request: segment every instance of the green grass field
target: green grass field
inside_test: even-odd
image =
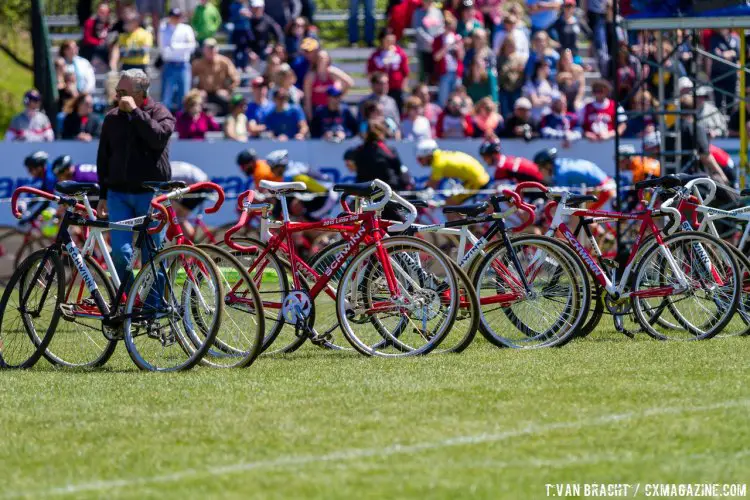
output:
[[[479,340],[462,355],[436,355],[418,359],[382,360],[306,347],[291,355],[260,359],[246,371],[219,371],[200,368],[185,374],[162,375],[137,373],[121,345],[107,369],[96,372],[55,371],[42,360],[31,372],[3,372],[0,433],[3,437],[0,497],[141,498],[219,497],[224,498],[543,498],[546,483],[748,482],[750,429],[747,424],[750,395],[746,382],[750,372],[747,339],[717,339],[700,343],[659,343],[638,335],[634,341],[607,331],[608,324],[588,339],[578,340],[561,349],[527,352],[499,350]]]

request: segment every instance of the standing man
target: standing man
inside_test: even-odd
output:
[[[162,74],[162,102],[173,112],[179,110],[184,97],[191,86],[191,72],[190,59],[196,47],[195,35],[191,26],[182,22],[182,12],[178,7],[170,10],[168,20],[160,26],[159,45],[160,53],[164,63]]]
[[[152,101],[148,98],[149,78],[143,70],[133,69],[122,72],[117,86],[115,101],[118,106],[106,114],[101,134],[97,158],[97,169],[100,187],[100,200],[97,208],[99,217],[108,218],[117,221],[142,216],[148,213],[153,193],[142,186],[145,181],[168,181],[171,177],[168,145],[175,126],[175,118],[163,105]],[[114,230],[111,235],[112,256],[118,276],[124,281],[127,269],[133,257],[133,233]],[[142,258],[145,262],[149,257],[145,244],[142,250]],[[154,242],[159,246],[162,235],[154,235]]]
[[[120,64],[122,70],[135,69],[140,69],[145,71],[150,63],[150,51],[153,46],[153,38],[151,34],[140,25],[140,16],[134,11],[128,8],[123,15],[123,32],[119,34],[117,41],[112,47],[110,58],[110,70],[117,71]]]
[[[204,41],[202,51],[203,57],[192,62],[192,73],[197,82],[195,87],[206,93],[206,101],[219,107],[219,115],[223,116],[229,113],[229,102],[233,91],[240,84],[240,75],[237,69],[229,58],[218,53],[217,42],[215,38],[209,38]]]

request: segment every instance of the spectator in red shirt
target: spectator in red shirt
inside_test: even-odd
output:
[[[449,99],[445,109],[438,119],[437,128],[437,138],[459,138],[472,137],[474,133],[474,126],[471,117],[463,113],[461,107],[462,104],[459,96],[453,95]]]
[[[409,64],[408,57],[404,50],[396,44],[396,36],[389,27],[380,32],[380,47],[370,56],[367,66],[368,77],[378,72],[386,73],[389,78],[389,88],[388,95],[396,101],[399,111],[403,109],[404,91],[408,84],[409,68]]]
[[[177,114],[175,129],[180,139],[204,140],[206,132],[220,131],[221,127],[216,122],[213,117],[207,114],[203,109],[203,102],[200,91],[194,89],[190,91],[184,100],[184,109]]]
[[[445,106],[449,96],[463,76],[463,61],[465,54],[463,42],[461,36],[457,34],[457,19],[449,12],[445,12],[445,32],[440,36],[436,37],[433,43],[433,51],[435,63],[435,72],[439,78],[439,82],[438,101],[441,106]]]
[[[107,38],[111,27],[110,18],[110,8],[107,2],[103,2],[98,6],[96,15],[91,17],[86,20],[83,26],[83,37],[80,46],[80,55],[93,63],[95,59],[99,59],[105,66],[109,60],[109,55],[107,42]]]
[[[401,39],[406,28],[411,26],[413,16],[416,10],[422,7],[422,0],[401,0],[398,4],[393,6],[388,13],[388,26],[393,32],[397,40]]]
[[[608,81],[601,79],[592,83],[592,92],[595,100],[585,105],[582,111],[581,121],[585,138],[594,141],[600,141],[607,140],[615,136],[616,106],[615,102],[608,98],[612,88]],[[619,133],[624,134],[626,126],[625,120],[617,125],[620,129]]]
[[[354,82],[352,78],[342,70],[332,65],[330,55],[325,51],[319,51],[317,62],[310,71],[308,71],[305,77],[303,85],[304,97],[304,110],[308,118],[312,120],[313,112],[318,107],[327,105],[329,98],[328,89],[335,85],[340,89],[343,95],[353,86]]]

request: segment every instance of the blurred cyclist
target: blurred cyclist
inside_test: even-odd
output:
[[[52,164],[52,170],[58,181],[58,182],[69,181],[91,183],[98,183],[97,168],[95,164],[81,164],[77,165],[73,164],[72,159],[70,155],[62,155],[55,159]]]
[[[527,181],[543,182],[544,178],[537,165],[533,162],[525,158],[502,154],[501,149],[500,141],[495,140],[493,141],[486,141],[480,145],[479,153],[488,167],[495,170],[494,179],[497,181],[510,181],[516,183]]]
[[[478,191],[488,188],[490,184],[490,176],[480,162],[466,153],[455,151],[443,151],[438,148],[438,144],[433,139],[422,139],[417,145],[417,150],[416,154],[417,160],[422,166],[432,168],[432,173],[427,183],[427,187],[437,188],[443,179],[457,179],[467,191]],[[468,202],[480,193],[468,193],[452,196],[446,200],[446,205],[456,205]]]
[[[43,151],[36,151],[25,158],[24,164],[28,172],[32,179],[41,181],[40,189],[48,193],[53,193],[57,182],[57,178],[49,164],[49,157],[47,153]],[[50,201],[46,200],[42,200],[28,204],[26,210],[26,214],[19,222],[19,226],[25,226],[40,216],[50,205]]]

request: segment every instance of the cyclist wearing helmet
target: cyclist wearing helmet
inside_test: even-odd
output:
[[[501,149],[500,141],[486,141],[480,146],[479,153],[488,167],[495,170],[494,180],[499,181],[506,181],[519,182],[530,181],[543,182],[543,176],[536,164],[526,158],[518,157],[502,154]]]
[[[26,157],[24,163],[30,176],[35,180],[40,180],[41,182],[39,189],[48,193],[54,192],[57,179],[53,172],[49,162],[49,158],[47,153],[43,151],[37,151]],[[24,225],[40,216],[43,211],[50,206],[50,201],[44,200],[38,202],[34,202],[27,206],[27,214],[19,222],[20,225]]]
[[[245,174],[253,180],[254,187],[257,189],[261,180],[268,180],[278,182],[283,181],[283,170],[280,172],[274,172],[265,160],[258,159],[255,149],[248,149],[239,153],[236,159],[236,163]]]
[[[465,189],[471,191],[486,189],[490,183],[490,176],[480,162],[466,153],[455,151],[443,151],[439,149],[436,141],[429,139],[423,139],[417,145],[416,159],[422,166],[432,168],[432,173],[427,183],[428,187],[437,188],[442,180],[448,178],[459,180]],[[457,205],[468,201],[477,195],[469,193],[454,196],[446,200],[447,205]]]
[[[613,179],[594,163],[583,159],[557,158],[557,148],[550,148],[539,151],[535,156],[534,160],[545,178],[545,184],[549,186],[576,188],[594,188],[599,199],[588,207],[593,210],[599,209],[605,205],[607,201],[614,197],[616,192],[616,186]]]
[[[98,183],[98,178],[97,169],[95,164],[84,164],[74,165],[70,155],[62,155],[55,159],[52,165],[52,170],[58,182],[68,181],[92,183]]]

